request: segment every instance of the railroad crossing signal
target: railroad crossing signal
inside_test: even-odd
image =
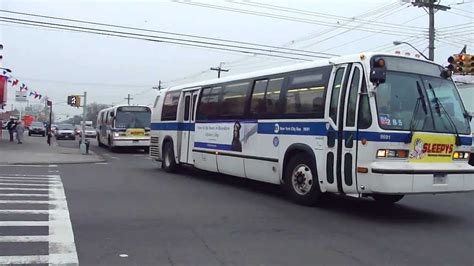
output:
[[[448,69],[452,71],[456,74],[469,75],[473,75],[474,73],[474,56],[469,54],[453,54],[455,55],[449,57],[448,60],[449,66],[448,64]]]
[[[75,107],[80,107],[81,105],[81,99],[80,95],[71,95],[73,96],[68,96],[67,101],[68,105]]]

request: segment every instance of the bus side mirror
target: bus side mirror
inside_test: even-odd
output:
[[[110,113],[111,118],[112,117],[114,117],[114,115],[115,115],[113,111]]]
[[[386,71],[383,69],[372,69],[370,75],[370,81],[378,85],[378,84],[385,83],[386,77]]]
[[[385,83],[386,77],[386,66],[384,58],[378,57],[379,58],[376,57],[371,60],[371,67],[370,78],[369,76],[370,82],[371,82],[377,85],[382,84],[380,83]]]

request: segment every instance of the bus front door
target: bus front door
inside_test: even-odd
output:
[[[194,132],[195,112],[198,94],[198,90],[183,91],[184,95],[182,105],[183,103],[184,108],[179,108],[183,111],[179,118],[181,118],[178,124],[178,131],[181,131],[180,138],[180,163],[193,164],[193,154],[192,152],[194,140]]]
[[[363,80],[363,70],[360,64],[354,63],[351,67],[348,79],[344,82],[345,84],[343,91],[341,94],[339,108],[339,133],[337,159],[337,177],[340,190],[342,187],[342,192],[346,194],[354,194],[358,193],[357,188],[357,178],[356,174],[357,162],[357,152],[358,146],[357,131],[358,106],[360,95],[361,87]]]

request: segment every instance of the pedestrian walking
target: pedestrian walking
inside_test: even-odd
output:
[[[16,135],[18,143],[18,144],[22,144],[23,138],[23,136],[25,129],[23,122],[24,121],[20,121],[20,123],[19,121],[16,127]]]
[[[10,118],[10,121],[8,122],[6,127],[9,133],[10,138],[10,142],[13,142],[14,140],[14,135],[16,127],[16,124],[14,118]]]

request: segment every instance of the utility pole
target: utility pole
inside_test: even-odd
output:
[[[152,87],[152,89],[160,91],[162,88],[162,82],[160,79],[157,87],[155,86],[156,87]]]
[[[128,94],[127,98],[123,98],[127,100],[128,104],[129,105],[130,105],[130,101],[134,99],[130,97],[132,96],[129,94]]]
[[[229,72],[229,69],[223,69],[222,66],[224,64],[222,61],[219,65],[219,67],[211,67],[210,70],[217,71],[218,73],[218,78],[220,78],[221,74],[221,72]]]
[[[441,10],[444,11],[448,10],[451,8],[449,6],[445,6],[437,4],[436,5],[437,0],[415,0],[412,2],[413,6],[420,7],[424,8],[427,13],[429,14],[429,47],[428,45],[429,53],[429,60],[434,61],[435,39],[435,30],[434,17],[435,11]]]

